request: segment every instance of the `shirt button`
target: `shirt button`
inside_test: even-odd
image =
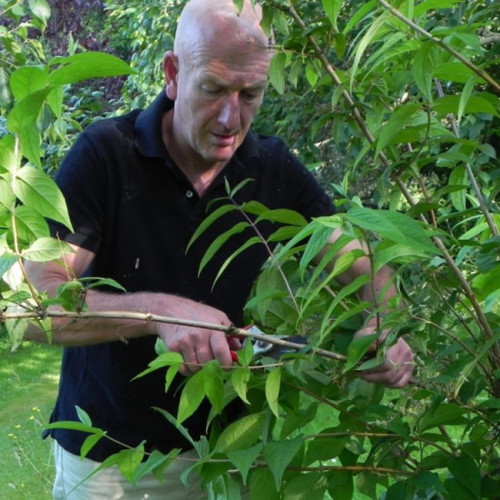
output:
[[[192,198],[194,194],[193,191],[189,190],[187,191],[186,192],[186,197],[188,198]]]

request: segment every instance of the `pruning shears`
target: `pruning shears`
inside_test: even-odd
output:
[[[273,335],[273,336],[266,334],[254,325],[250,325],[242,329],[250,333],[255,334],[260,337],[253,340],[253,350],[254,356],[267,356],[278,360],[283,354],[297,352],[301,347],[306,345],[307,343],[306,337],[298,335],[289,336],[283,335]],[[231,355],[233,362],[238,362],[238,355],[236,351],[231,351]],[[276,339],[283,341],[283,345],[276,343]],[[274,341],[268,341],[263,337],[268,337]]]

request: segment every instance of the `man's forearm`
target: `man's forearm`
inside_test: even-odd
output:
[[[168,309],[168,299],[175,300],[179,298],[163,294],[147,293],[114,294],[89,290],[86,297],[86,303],[89,312],[95,312],[97,317],[93,318],[72,318],[56,317],[52,318],[52,326],[50,332],[43,331],[32,323],[28,329],[25,338],[32,341],[44,343],[50,343],[67,346],[75,346],[88,345],[114,341],[125,341],[129,339],[155,334],[156,330],[155,324],[149,321],[114,318],[102,318],[98,317],[99,312],[108,311],[122,311],[142,313],[156,313],[160,310]]]

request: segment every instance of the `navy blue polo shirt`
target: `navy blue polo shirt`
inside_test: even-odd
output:
[[[214,278],[224,261],[254,233],[250,230],[237,235],[227,243],[198,277],[198,268],[205,251],[218,235],[242,221],[242,216],[236,211],[226,214],[186,252],[186,247],[196,229],[207,214],[207,204],[226,195],[225,182],[234,187],[246,179],[252,179],[236,195],[236,203],[255,200],[271,208],[295,209],[307,218],[332,214],[334,210],[331,202],[312,176],[279,138],[258,135],[251,130],[230,161],[201,198],[170,157],[162,141],[161,122],[163,114],[174,105],[162,92],[147,109],[134,111],[124,116],[96,122],[81,133],[56,174],[56,180],[66,199],[74,233],[57,223],[51,222],[52,233],[62,239],[92,251],[96,256],[87,275],[114,278],[129,292],[146,291],[174,294],[203,302],[224,311],[235,325],[241,325],[243,307],[267,254],[262,245],[254,245],[240,254],[229,266],[213,287]],[[59,394],[51,421],[77,420],[75,405],[83,408],[91,417],[94,426],[104,429],[116,440],[135,446],[146,439],[148,449],[170,450],[175,447],[190,447],[178,431],[151,408],[160,407],[176,415],[179,392],[175,383],[166,395],[164,389],[164,373],[159,371],[137,380],[131,381],[155,356],[153,335],[124,342],[119,341],[84,347],[64,348]],[[69,452],[78,454],[86,435],[77,431],[53,430],[50,434]],[[195,439],[204,433],[209,407],[204,407],[184,424]],[[104,438],[89,454],[89,458],[100,461],[121,448]],[[266,237],[277,228],[265,224],[261,229]]]

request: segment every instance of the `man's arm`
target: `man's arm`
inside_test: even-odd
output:
[[[381,383],[389,387],[402,387],[410,381],[413,371],[413,354],[409,345],[400,337],[396,343],[386,351],[385,363],[372,370],[360,372],[359,377],[373,383]],[[387,305],[389,300],[398,293],[392,279],[392,271],[387,267],[382,267],[375,275],[371,281],[364,285],[358,294],[361,300],[370,302],[377,308],[383,308]],[[337,278],[340,284],[347,285],[359,276],[372,274],[371,262],[369,256],[362,256],[354,262],[352,266]],[[375,333],[378,329],[377,318],[375,317],[370,319],[365,327],[356,332],[355,338]],[[336,255],[335,259],[353,250],[360,249],[366,252],[366,248],[358,241],[351,241]],[[383,331],[378,341],[371,346],[370,350],[375,352],[379,343],[384,340],[389,331]],[[340,230],[336,229],[328,240],[332,245],[342,234]],[[327,248],[320,253],[318,259],[325,255]],[[333,269],[333,261],[329,269]]]
[[[181,370],[185,374],[197,372],[200,365],[217,358],[222,366],[230,366],[232,361],[229,349],[238,349],[239,343],[235,338],[227,338],[223,332],[150,321],[135,321],[120,319],[97,318],[81,320],[61,318],[53,318],[52,342],[63,346],[81,346],[129,339],[151,335],[159,335],[171,351],[180,352],[186,363]],[[225,313],[212,307],[181,297],[162,293],[144,292],[117,294],[87,290],[86,303],[89,311],[97,313],[101,311],[123,311],[144,313],[227,326],[232,325]],[[64,256],[62,262],[52,262],[42,263],[26,262],[26,269],[30,280],[37,290],[46,291],[50,296],[54,296],[59,286],[82,275],[92,262],[94,254],[86,249],[72,245],[74,252]],[[48,342],[47,334],[31,325],[26,335],[27,341]]]

